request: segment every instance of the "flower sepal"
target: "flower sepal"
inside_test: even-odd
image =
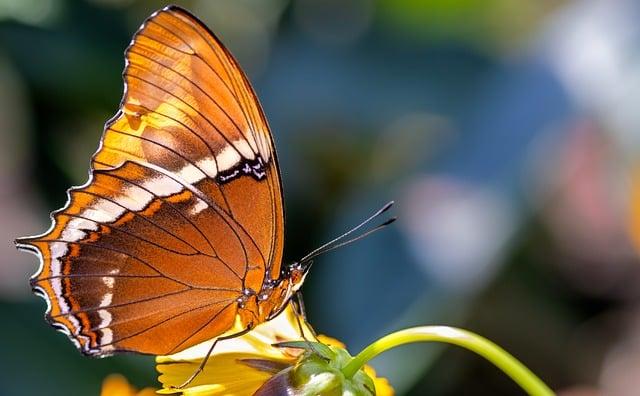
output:
[[[338,396],[348,395],[359,396],[372,396],[376,394],[374,380],[361,369],[349,379],[341,371],[352,358],[350,354],[343,348],[316,343],[298,342],[279,343],[279,347],[296,348],[302,348],[306,351],[296,364],[271,377],[255,394],[255,396],[268,395],[278,395],[309,396],[317,395]]]
[[[287,348],[300,349],[304,350],[308,352],[314,352],[318,354],[325,359],[328,360],[334,359],[336,354],[331,348],[330,346],[323,343],[318,342],[306,341],[287,341],[285,342],[275,343],[271,346],[278,348]]]

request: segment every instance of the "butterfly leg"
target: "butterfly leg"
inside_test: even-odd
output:
[[[307,320],[305,308],[301,292],[297,292],[292,300],[293,307],[296,312],[296,320],[298,325],[299,331],[303,339],[307,344],[310,350],[322,357],[323,356],[317,349],[314,345],[306,336],[302,325],[301,318],[307,326],[311,333],[314,341],[318,341],[316,332]]]
[[[179,389],[183,389],[188,385],[203,371],[206,364],[209,358],[218,342],[242,336],[252,330],[253,326],[253,323],[249,323],[245,329],[236,333],[225,336],[219,337],[215,340],[202,361],[199,366],[189,378],[184,382],[180,385],[175,388]]]
[[[307,319],[305,307],[303,299],[301,292],[297,291],[295,295],[293,300],[292,300],[294,304],[294,308],[296,312],[296,318],[298,325],[300,333],[303,339],[308,340],[305,336],[304,332],[300,318],[304,321],[311,333],[314,339],[317,339],[317,335],[314,329],[310,324]]]

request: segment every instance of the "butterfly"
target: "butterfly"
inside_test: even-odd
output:
[[[67,335],[83,354],[100,357],[122,352],[162,355],[172,354],[204,341],[238,336],[277,316],[298,293],[315,256],[345,243],[335,243],[387,209],[390,203],[360,225],[290,265],[283,266],[284,218],[281,182],[273,138],[258,99],[242,69],[217,37],[191,13],[177,6],[169,6],[152,14],[139,28],[125,52],[124,93],[118,112],[106,123],[97,153],[92,157],[88,182],[69,190],[66,206],[52,213],[52,227],[42,235],[17,239],[18,248],[37,254],[41,266],[31,279],[32,290],[47,301],[46,321]]]

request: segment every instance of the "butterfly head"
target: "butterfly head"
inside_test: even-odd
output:
[[[281,279],[288,281],[288,294],[292,295],[296,293],[302,286],[310,268],[313,263],[313,260],[308,260],[304,261],[297,261],[290,264],[284,267],[281,275]]]
[[[259,296],[259,300],[266,303],[270,307],[267,313],[267,320],[274,318],[284,310],[293,296],[299,291],[303,284],[307,274],[313,262],[310,260],[305,261],[297,261],[282,267],[280,277],[264,284],[263,289]],[[278,304],[270,305],[269,302],[275,294]]]

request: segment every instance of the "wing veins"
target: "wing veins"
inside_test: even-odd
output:
[[[131,210],[125,206],[112,199],[103,196],[96,193],[90,192],[86,190],[76,190],[76,193],[82,193],[96,197],[110,202],[122,208],[127,212],[132,214],[144,220],[170,235],[180,241],[189,246],[199,253],[205,256],[214,257],[201,251],[182,238],[176,235],[167,229],[161,226],[150,219],[142,215],[135,211]],[[186,254],[178,253],[186,256],[190,256]],[[101,173],[100,171],[96,171],[96,173]]]
[[[268,271],[265,271],[265,277],[271,276],[271,269],[273,262],[273,257],[275,253],[275,243],[276,237],[270,239],[270,245],[269,260],[266,266],[268,269]],[[272,231],[272,235],[276,235],[277,221],[276,215],[274,215],[271,223]],[[275,199],[272,199],[272,213],[277,214]],[[271,183],[267,183],[269,187],[269,191],[271,192],[272,197],[275,197],[272,184]]]
[[[101,330],[108,328],[113,328],[120,324],[126,323],[130,321],[144,319],[142,318],[147,318],[156,314],[158,312],[145,312],[143,315],[132,316],[111,322],[109,325],[105,326],[96,325],[96,326],[90,328],[89,330],[93,332]],[[208,302],[207,305],[212,305],[222,303],[236,299],[234,298],[224,298]],[[180,306],[185,306],[189,304],[183,304]],[[110,306],[107,307],[110,308]]]
[[[177,101],[182,103],[193,110],[204,120],[226,141],[229,146],[236,151],[241,158],[246,158],[242,154],[230,141],[212,122],[207,116],[200,112],[200,110],[195,108],[171,92],[156,84],[141,77],[125,72],[125,75],[129,78],[136,79],[146,84],[150,85],[172,97],[176,99]],[[167,103],[165,100],[155,99],[163,103]],[[139,67],[138,68],[148,73],[148,71]],[[166,81],[172,82],[164,78],[160,76],[162,78]],[[198,123],[190,117],[189,118],[196,123]],[[147,94],[146,94],[146,96],[152,96]],[[130,68],[126,69],[130,71]]]
[[[127,339],[137,336],[153,329],[167,322],[175,319],[179,317],[187,314],[207,307],[216,303],[209,303],[181,312],[181,313],[165,319],[146,328],[133,334],[128,335],[112,341],[106,344],[102,344],[101,347],[109,346],[110,345],[121,342]],[[232,302],[228,304],[223,308],[219,312],[221,313],[234,303]]]
[[[189,56],[194,56],[202,60],[214,74],[218,77],[225,87],[235,100],[237,105],[241,108],[241,106],[235,93],[229,86],[225,80],[211,64],[205,59],[194,49],[192,45],[179,36],[171,29],[156,20],[152,20],[151,23],[158,26],[162,29],[181,41],[191,49],[193,53],[188,53],[181,50],[172,46],[167,43],[161,42],[141,32],[138,35],[146,38],[153,41],[179,52]]]
[[[217,312],[208,320],[202,325],[194,331],[187,337],[185,338],[175,346],[174,347],[169,354],[171,354],[175,351],[182,345],[190,339],[196,335],[206,327],[218,317],[224,310],[230,306],[231,305],[227,305],[221,310]]]
[[[129,51],[151,62],[168,71],[174,75],[179,77],[189,84],[195,87],[211,101],[226,117],[235,127],[243,139],[248,142],[244,133],[240,127],[236,122],[218,102],[205,90],[200,87],[199,84],[180,73],[149,57],[134,50]],[[216,130],[219,134],[223,135],[229,144],[233,145],[215,125],[209,120],[209,122]],[[154,73],[154,76],[173,83],[175,84],[175,82],[168,79],[161,75]],[[148,72],[152,72],[151,70],[145,69],[140,65],[131,63],[130,67],[135,66],[140,69],[144,70]],[[180,85],[183,90],[188,91],[185,87]],[[253,153],[259,156],[259,153]]]
[[[119,176],[113,175],[117,178],[127,182],[140,188],[146,191],[154,196],[159,199],[170,207],[180,216],[185,219],[188,223],[192,225],[196,231],[200,234],[207,243],[214,253],[214,255],[209,255],[201,252],[204,255],[214,258],[219,258],[217,254],[216,250],[209,239],[205,235],[201,229],[190,219],[181,212],[171,201],[167,200],[168,196],[166,197],[159,196],[154,193],[143,186],[131,180],[124,179]],[[196,251],[200,252],[201,251],[192,246]]]
[[[82,219],[93,222],[93,223],[110,229],[116,231],[129,235],[135,238],[148,243],[162,249],[166,250],[170,252],[187,256],[204,255],[213,258],[217,258],[217,256],[211,255],[200,251],[188,243],[187,246],[191,247],[196,253],[185,253],[175,250],[166,247],[152,241],[146,239],[134,233],[106,224],[101,223],[89,218],[78,215],[67,213],[62,213],[61,215],[69,217]],[[90,231],[93,232],[98,232],[96,231]]]
[[[203,192],[191,184],[183,181],[171,172],[165,169],[149,163],[140,163],[141,166],[149,167],[158,171],[164,174],[187,188],[200,198],[219,214],[236,235],[241,242],[240,244],[244,251],[246,261],[249,259],[244,245],[240,236],[230,223],[225,215],[229,217],[233,222],[253,244],[264,262],[265,258],[263,253],[260,249],[255,241],[240,222],[237,221],[232,215],[228,214],[221,208],[207,197]]]
[[[63,242],[69,244],[75,244],[83,246],[89,246],[102,249],[111,251],[125,255],[134,259],[140,262],[156,272],[160,275],[167,279],[175,282],[184,286],[193,288],[194,287],[176,279],[166,275],[150,264],[140,258],[133,255],[124,251],[110,247],[98,244],[79,241],[69,241],[61,239],[41,239],[37,242]]]
[[[219,44],[219,39],[205,26],[199,21],[199,20],[186,16],[190,19],[188,24],[182,18],[176,17],[179,21],[187,26],[198,35],[207,45],[216,57],[222,66],[226,74],[228,79],[234,87],[234,92],[237,94],[243,90],[238,89],[238,81],[228,67],[229,66],[235,67],[239,72],[238,74],[242,77],[241,69],[235,60],[222,44],[215,47],[211,44],[210,40],[201,33],[198,29],[193,26],[192,21],[200,25],[205,31],[209,33],[212,39],[218,44]],[[247,111],[244,106],[248,106],[243,94],[243,105],[239,103],[240,98],[236,97],[238,104],[242,111],[247,122],[248,122],[252,136],[258,147],[258,142],[254,132],[256,128],[254,121],[248,116]],[[225,57],[224,61],[220,56],[217,49],[221,49]],[[246,82],[244,82],[245,88],[246,90]]]
[[[88,313],[93,312],[107,308],[118,308],[150,301],[165,297],[177,295],[191,290],[193,289],[188,288],[172,292],[155,296],[145,298],[126,302],[122,303],[104,306],[105,307],[98,306],[71,311],[57,314],[58,315],[51,315],[50,318],[52,319],[74,315],[74,316],[80,313]]]
[[[102,274],[93,273],[91,274],[72,274],[51,276],[37,279],[37,282],[45,281],[54,279],[79,278],[100,278],[104,277],[117,278],[165,278],[161,275],[139,275],[117,274],[112,274],[108,273]]]
[[[174,177],[172,172],[169,172],[160,167],[152,166],[153,164],[148,163],[134,162],[141,166],[158,171],[168,177],[180,184],[190,191],[216,212],[221,219],[226,223],[228,227],[236,236],[243,249],[246,263],[248,260],[248,255],[240,237],[231,224],[220,212],[226,213],[222,208],[207,199],[205,194],[189,183],[184,182],[180,179]],[[136,135],[130,135],[124,132],[113,129],[111,129],[112,131],[148,141],[159,145],[166,148],[166,147],[154,141],[152,141]],[[224,261],[218,257],[218,258],[238,279],[243,280],[244,274],[241,276]],[[173,152],[195,167],[197,168],[197,166],[168,147],[167,149]],[[242,225],[237,222],[234,218],[228,215],[238,227],[242,228]],[[215,251],[209,239],[203,235],[204,238],[211,247]],[[165,197],[158,197],[165,202],[168,202]],[[112,149],[115,151],[121,151],[123,150]],[[248,235],[245,229],[242,230]],[[111,149],[108,145],[106,147]]]
[[[201,191],[190,183],[188,183],[177,177],[171,172],[163,168],[153,164],[145,162],[140,162],[131,160],[139,165],[159,172],[177,182],[188,189],[215,211],[228,226],[237,237],[243,250],[245,261],[245,271],[248,267],[248,254],[240,236],[228,220],[231,219],[235,225],[242,230],[244,235],[251,241],[261,257],[266,266],[265,258],[263,253],[258,246],[256,242],[246,230],[242,224],[212,201]],[[163,147],[188,163],[199,169],[196,164],[185,158],[174,150],[159,143],[137,135],[132,135],[125,132],[110,128],[111,131],[130,136],[134,138],[145,140]],[[109,146],[104,146],[116,152],[121,152],[130,156],[135,157],[129,153]],[[228,265],[224,260],[219,260],[241,279],[243,279],[232,269]]]
[[[192,128],[181,121],[169,115],[159,111],[156,108],[155,110],[141,104],[136,106],[138,106],[150,113],[156,114],[166,119],[176,123],[183,127],[187,130],[192,134],[206,146],[209,152],[215,160],[215,153],[213,149],[207,141]],[[161,102],[169,106],[178,111],[186,118],[189,118],[192,122],[197,123],[190,115],[186,113],[181,109],[169,102]],[[159,100],[158,99],[148,94],[143,93],[143,95],[151,98],[155,100]]]
[[[192,133],[205,143],[209,150],[216,165],[216,169],[219,169],[218,161],[212,149],[206,141],[199,135],[189,126],[176,119],[171,116],[149,108],[143,105],[138,105],[149,112],[154,113],[160,115],[181,125]],[[168,102],[163,102],[180,112],[186,117],[190,119],[195,123],[197,123],[191,117],[191,116],[185,113],[180,109],[172,104]],[[230,210],[230,206],[227,201],[226,196],[223,195],[225,202],[226,207]],[[222,190],[218,184],[214,182],[214,184],[220,191],[222,194]],[[198,168],[202,173],[206,174],[203,169]],[[103,163],[102,164],[106,166],[111,166]],[[197,165],[191,163],[195,166]]]

